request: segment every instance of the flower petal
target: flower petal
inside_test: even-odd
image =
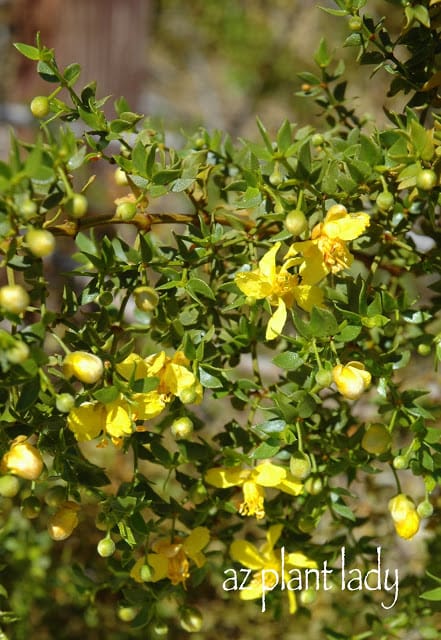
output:
[[[241,486],[246,479],[250,474],[249,470],[242,469],[241,467],[221,467],[208,470],[205,476],[205,481],[218,488],[226,488],[234,486]]]
[[[310,312],[314,306],[321,306],[323,303],[323,291],[319,287],[315,286],[310,286],[306,284],[301,284],[303,285],[298,285],[294,291],[295,299],[298,305],[303,309]]]
[[[272,248],[267,252],[264,255],[259,262],[259,270],[264,277],[271,282],[275,279],[276,273],[276,255],[279,250],[281,243],[277,241]]]
[[[276,310],[271,317],[268,323],[265,336],[267,340],[271,340],[278,337],[281,333],[286,322],[287,315],[286,306],[283,300],[279,297],[278,306]]]
[[[267,487],[274,487],[284,480],[287,474],[286,470],[283,467],[275,465],[269,462],[261,463],[253,469],[251,473],[251,478],[256,484]]]
[[[105,410],[106,414],[105,423],[106,432],[113,437],[123,437],[132,433],[132,426],[133,422],[129,414],[127,402],[122,399],[119,399],[105,405]]]
[[[152,580],[154,582],[164,579],[168,576],[168,559],[164,556],[157,554],[149,554],[147,558],[149,566],[153,569],[153,573]]]
[[[352,240],[361,236],[370,223],[370,218],[368,214],[363,212],[359,212],[354,214],[346,214],[342,213],[332,217],[329,221],[326,217],[322,228],[322,233],[326,235],[330,238],[337,238],[344,241]]]
[[[74,407],[69,413],[67,421],[68,426],[74,434],[77,440],[81,442],[91,440],[99,436],[100,432],[105,429],[105,412],[102,404],[89,402],[85,402],[78,407]]]
[[[303,484],[298,481],[292,474],[288,473],[286,478],[277,485],[277,489],[282,491],[291,495],[297,496],[302,492],[303,488]]]
[[[233,560],[240,563],[246,567],[254,570],[258,570],[264,568],[264,561],[261,555],[254,545],[244,540],[234,540],[230,547],[230,555]]]
[[[205,527],[196,527],[183,542],[183,547],[185,552],[190,558],[194,559],[204,547],[208,544],[210,537],[209,530]]]
[[[272,294],[272,287],[271,283],[263,278],[259,272],[240,272],[235,275],[235,282],[239,289],[247,296],[257,299],[262,299]]]

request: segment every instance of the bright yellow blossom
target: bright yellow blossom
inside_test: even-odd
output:
[[[199,403],[202,399],[203,387],[189,367],[190,363],[182,351],[177,351],[172,358],[162,351],[144,359],[136,354],[131,354],[123,361],[117,365],[117,372],[128,381],[133,376],[135,380],[146,378],[159,378],[158,386],[155,391],[160,395],[165,404],[177,396],[183,402],[190,397],[192,403]]]
[[[282,243],[278,242],[261,258],[257,269],[250,272],[241,271],[235,275],[235,282],[238,287],[245,295],[257,300],[266,298],[271,305],[276,308],[268,323],[266,331],[266,339],[271,340],[277,337],[282,331],[287,319],[287,308],[292,307],[296,302],[303,310],[310,311],[314,305],[321,305],[323,298],[321,290],[308,284],[301,284],[300,276],[290,273],[290,269],[302,261],[298,258],[285,259],[282,266],[276,266],[276,255]]]
[[[418,532],[420,524],[420,519],[413,501],[404,494],[398,494],[390,500],[388,505],[397,534],[404,539],[410,539]]]
[[[205,476],[206,482],[218,488],[226,488],[237,486],[242,488],[244,500],[239,507],[239,514],[247,516],[254,516],[258,519],[262,519],[265,515],[264,506],[264,487],[272,487],[293,495],[300,495],[303,485],[297,481],[291,473],[284,468],[268,462],[264,462],[251,469],[245,469],[241,467],[223,467],[210,469]]]
[[[130,435],[134,430],[134,421],[139,420],[148,420],[160,414],[165,407],[165,403],[156,391],[143,394],[134,394],[130,400],[122,396],[113,401],[106,404],[98,402],[86,402],[77,407],[72,408],[68,416],[68,426],[74,433],[78,441],[85,441],[93,439],[104,433],[115,439]]]
[[[190,560],[194,562],[197,567],[202,567],[207,560],[201,550],[209,543],[209,530],[205,527],[197,527],[186,537],[176,537],[159,540],[153,544],[152,549],[155,552],[147,555],[147,563],[153,570],[152,581],[156,582],[165,578],[169,579],[173,585],[177,585],[181,582],[185,587],[185,582],[190,576]],[[138,582],[141,582],[140,572],[141,568],[146,562],[145,558],[140,558],[131,569],[130,576]]]
[[[365,368],[363,364],[357,361],[351,361],[345,365],[339,364],[334,367],[332,371],[333,379],[340,393],[347,398],[351,399],[355,399],[359,398],[371,382],[371,375]]]
[[[345,243],[358,238],[370,224],[370,219],[368,213],[360,212],[349,214],[343,205],[333,205],[328,211],[323,222],[316,225],[311,232],[311,239],[293,244],[287,257],[301,253],[304,261],[300,268],[300,273],[305,284],[316,284],[331,272],[336,273],[351,266],[353,258]]]
[[[274,549],[284,526],[279,524],[270,527],[267,533],[266,542],[258,549],[252,544],[244,540],[235,540],[230,547],[230,555],[233,560],[254,571],[253,578],[250,584],[245,588],[240,590],[240,599],[247,600],[262,598],[262,611],[265,611],[265,594],[276,586],[276,581],[281,577],[287,584],[290,579],[290,570],[295,569],[317,568],[317,563],[301,553],[297,552],[285,554],[283,549]],[[295,613],[297,606],[294,592],[288,588],[289,610],[291,614]]]

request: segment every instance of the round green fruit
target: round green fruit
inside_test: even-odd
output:
[[[114,554],[116,547],[114,541],[109,537],[105,537],[98,542],[97,547],[97,551],[100,556],[104,558],[112,556]]]
[[[332,373],[332,372],[325,369],[321,369],[316,373],[315,377],[315,381],[319,386],[324,388],[330,386],[333,380]]]
[[[405,456],[399,455],[393,459],[393,467],[397,470],[402,470],[407,468],[408,466],[408,462]]]
[[[31,112],[36,118],[41,119],[45,117],[49,114],[50,110],[50,106],[49,99],[45,96],[37,96],[33,98],[30,104],[30,108]]]
[[[157,306],[159,301],[159,297],[155,290],[151,287],[147,286],[140,286],[135,289],[133,293],[136,307],[141,311],[146,312],[150,312],[154,310]]]
[[[118,608],[117,614],[119,619],[124,622],[130,622],[134,620],[138,612],[138,609],[134,607],[126,606],[122,606]]]
[[[426,356],[430,355],[431,351],[431,346],[428,344],[424,343],[420,343],[417,348],[417,350],[418,354],[422,356]]]
[[[88,207],[88,200],[83,194],[77,193],[70,198],[66,204],[66,209],[70,216],[76,219],[80,219],[86,214]]]
[[[183,607],[180,612],[180,623],[182,628],[186,631],[191,633],[200,631],[203,625],[203,618],[201,612],[197,609],[193,607]]]
[[[178,418],[172,423],[171,427],[171,431],[174,437],[178,439],[188,437],[193,431],[194,427],[193,423],[190,418],[183,416],[185,417]]]
[[[25,238],[28,249],[34,256],[42,258],[52,254],[55,248],[55,237],[50,231],[43,229],[30,229],[26,234]]]
[[[0,477],[0,496],[7,498],[12,498],[16,496],[20,488],[20,483],[19,479],[15,476],[11,475],[5,475]]]
[[[44,500],[47,505],[51,507],[58,507],[67,500],[66,491],[65,487],[60,485],[56,485],[49,488],[44,496]]]
[[[290,459],[290,470],[293,476],[298,479],[301,480],[305,479],[311,472],[311,465],[309,459],[305,455],[299,454],[294,454]]]
[[[428,501],[430,500],[425,500],[417,505],[417,512],[421,519],[422,518],[427,518],[431,516],[432,516],[434,510],[433,505]]]
[[[295,209],[290,211],[286,217],[284,223],[286,230],[294,236],[298,236],[304,232],[308,227],[308,223],[305,214],[300,209]]]
[[[369,453],[375,455],[380,455],[386,452],[391,447],[391,436],[387,428],[382,424],[379,423],[370,425],[366,430],[363,436],[361,443],[362,448]]]
[[[29,355],[29,348],[26,343],[21,341],[17,341],[6,353],[6,357],[8,361],[12,364],[22,364],[28,359]]]
[[[30,220],[36,215],[37,211],[37,204],[30,199],[26,199],[22,204],[20,208],[19,214],[22,219],[26,221]]]
[[[314,496],[320,494],[323,489],[323,482],[321,478],[317,476],[311,476],[307,478],[304,486],[307,493]]]
[[[438,181],[437,176],[433,170],[429,169],[422,169],[416,176],[416,184],[417,188],[423,191],[430,191],[437,185]]]
[[[21,505],[21,510],[24,516],[29,519],[34,519],[38,517],[40,513],[41,509],[41,504],[37,497],[33,496],[29,496],[24,499]]]
[[[384,212],[388,211],[393,208],[395,201],[393,194],[388,191],[383,191],[377,196],[376,200],[376,204],[379,210]]]
[[[56,409],[62,413],[68,413],[73,408],[75,401],[74,397],[68,393],[61,393],[56,398]]]
[[[118,205],[116,209],[115,215],[119,218],[124,221],[129,221],[133,219],[136,214],[137,208],[135,202],[123,202]]]
[[[30,303],[30,299],[28,294],[24,288],[20,285],[5,285],[0,288],[0,307],[4,309],[7,312],[17,314],[24,312]]]

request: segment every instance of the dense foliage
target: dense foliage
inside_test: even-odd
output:
[[[116,118],[107,120],[93,83],[79,90],[79,65],[58,69],[53,52],[40,43],[15,45],[56,89],[31,101],[30,110],[41,122],[39,137],[30,144],[12,135],[9,161],[0,163],[0,239],[2,282],[0,289],[1,444],[1,590],[4,637],[15,638],[137,637],[180,637],[179,633],[236,633],[239,623],[211,606],[218,600],[227,611],[235,601],[251,617],[286,621],[294,613],[303,631],[319,620],[325,638],[404,638],[415,628],[423,638],[437,638],[441,575],[436,506],[441,463],[437,366],[441,358],[440,293],[441,116],[436,113],[440,103],[441,2],[392,2],[403,15],[402,32],[392,37],[384,19],[373,20],[365,0],[336,0],[329,20],[345,19],[349,30],[344,46],[353,47],[362,69],[391,74],[389,95],[405,95],[403,112],[387,112],[390,125],[382,130],[360,119],[346,98],[345,68],[322,39],[315,54],[317,73],[301,73],[298,96],[321,108],[322,128],[300,127],[286,119],[273,136],[258,119],[259,140],[234,143],[225,132],[198,130],[177,150],[145,116],[132,112],[123,97],[115,102]],[[111,167],[118,192],[112,212],[91,212],[89,192],[108,179],[102,167]],[[381,583],[377,586],[363,577],[377,567]],[[391,585],[394,565],[401,575],[394,594]],[[250,579],[246,589],[238,588],[247,571]],[[436,384],[422,385],[427,371]]]

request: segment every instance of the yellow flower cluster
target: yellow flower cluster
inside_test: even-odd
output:
[[[242,488],[244,500],[239,507],[239,514],[247,516],[254,516],[258,519],[262,519],[265,515],[264,506],[264,487],[271,487],[295,496],[301,493],[303,486],[291,473],[281,466],[275,465],[269,462],[264,462],[251,469],[247,469],[240,466],[234,467],[222,467],[210,469],[205,476],[206,482],[218,488],[226,488],[237,486]]]
[[[389,502],[389,508],[396,531],[399,536],[405,539],[410,539],[418,532],[420,524],[420,517],[412,500],[406,495],[401,493],[392,498]]]
[[[276,256],[282,243],[278,242],[260,259],[257,269],[249,272],[242,271],[236,274],[235,282],[239,289],[248,297],[255,300],[266,299],[275,310],[267,324],[266,339],[271,340],[281,334],[287,318],[287,310],[295,303],[306,311],[311,311],[313,306],[321,306],[323,299],[323,292],[316,285],[331,272],[336,273],[352,264],[353,258],[346,245],[347,241],[353,240],[360,236],[371,222],[367,213],[361,212],[349,214],[343,205],[334,205],[328,211],[324,221],[313,228],[310,240],[293,243],[284,258],[281,266],[276,266]],[[291,271],[293,267],[298,267],[298,273],[294,275]]]
[[[68,426],[73,432],[78,441],[92,440],[102,433],[109,435],[114,440],[130,435],[134,430],[136,421],[144,421],[154,418],[162,412],[168,403],[177,397],[184,403],[196,403],[202,400],[202,386],[189,367],[190,363],[183,353],[179,351],[171,358],[163,352],[145,358],[133,353],[116,367],[120,376],[127,381],[148,378],[158,378],[158,386],[154,390],[144,393],[134,393],[127,397],[121,393],[117,399],[105,404],[97,401],[87,402],[71,409],[68,416]],[[136,427],[140,431],[143,427]]]

